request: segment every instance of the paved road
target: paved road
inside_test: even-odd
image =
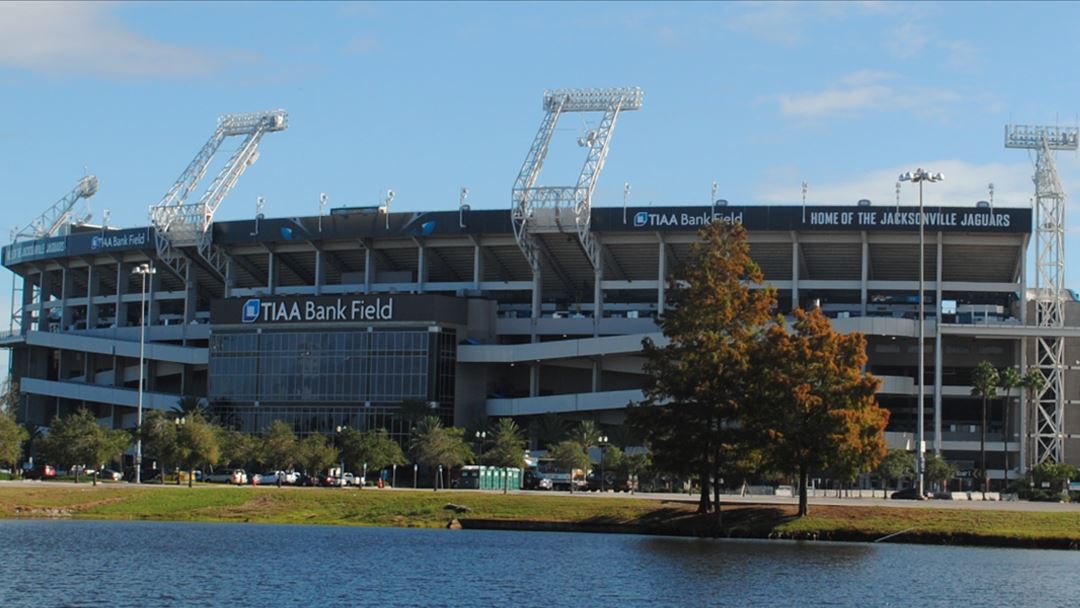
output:
[[[809,501],[811,505],[863,506],[907,508],[926,508],[1042,512],[1080,512],[1080,503],[1060,503],[1013,501],[962,501],[940,500],[915,501],[909,500],[886,500],[878,498],[855,498],[811,497]],[[723,502],[734,504],[762,504],[797,505],[798,500],[794,497],[721,495]],[[697,495],[689,496],[685,494],[640,492],[633,494],[634,498],[649,500],[697,503]],[[0,487],[46,487],[71,488],[70,484],[58,482],[22,481],[0,481]],[[572,495],[578,497],[626,498],[628,494],[609,492],[604,493],[577,492]],[[338,489],[332,488],[301,488],[285,487],[271,489],[285,491],[361,491],[355,488]],[[522,494],[542,496],[572,496],[564,492],[555,493],[548,491],[515,491],[511,494]],[[173,489],[187,489],[186,485],[179,486],[172,484],[144,484],[144,488]],[[362,491],[414,491],[410,488],[384,489],[380,490],[369,487]],[[108,483],[101,486],[118,487],[135,487],[125,483]],[[193,488],[223,487],[215,484],[196,484]],[[82,482],[81,486],[89,488],[89,482]],[[429,488],[415,491],[431,492]]]

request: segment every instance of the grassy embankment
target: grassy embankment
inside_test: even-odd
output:
[[[725,505],[722,524],[694,513],[694,503],[606,497],[511,495],[471,492],[395,491],[276,488],[201,487],[196,489],[131,487],[125,484],[103,484],[95,489],[88,484],[44,484],[0,487],[0,517],[53,517],[114,520],[150,520],[421,527],[443,527],[456,515],[444,508],[450,502],[470,509],[457,515],[464,527],[621,532],[718,537],[777,538],[870,541],[900,532],[889,541],[1059,548],[1080,548],[1080,512],[1031,512],[862,506],[813,506],[809,518],[794,518],[794,507],[775,505]]]

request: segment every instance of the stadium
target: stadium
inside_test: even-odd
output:
[[[1028,279],[1034,208],[994,207],[973,201],[928,208],[838,201],[830,206],[731,205],[721,200],[698,206],[600,207],[588,205],[615,120],[585,143],[590,155],[577,187],[541,188],[533,183],[559,112],[633,110],[634,96],[576,98],[572,92],[545,96],[546,118],[515,185],[509,210],[473,210],[463,200],[457,210],[392,211],[390,192],[382,206],[333,208],[318,216],[213,221],[213,214],[259,137],[285,126],[285,114],[277,112],[223,119],[214,137],[243,136],[245,142],[222,170],[225,185],[192,205],[185,202],[190,175],[153,209],[150,226],[118,229],[59,222],[63,229],[32,231],[3,249],[3,265],[14,274],[12,329],[0,343],[11,351],[10,372],[23,394],[19,418],[37,425],[86,406],[108,427],[135,428],[139,408],[172,410],[182,397],[204,398],[215,415],[246,432],[260,431],[275,419],[286,420],[300,433],[329,432],[341,424],[360,429],[385,428],[402,440],[408,431],[401,405],[420,401],[448,423],[473,429],[490,417],[515,417],[524,426],[545,413],[618,427],[629,403],[642,399],[642,339],[664,342],[656,323],[665,310],[669,277],[687,258],[699,228],[713,220],[745,226],[754,258],[778,293],[780,312],[819,306],[839,331],[866,334],[870,372],[882,379],[878,401],[892,413],[887,435],[890,446],[916,449],[920,391],[925,397],[925,445],[967,472],[977,465],[982,424],[982,400],[972,396],[971,371],[981,361],[1022,370],[1041,365],[1055,382],[1040,395],[1018,390],[993,400],[987,423],[988,473],[994,479],[1014,478],[1045,458],[1079,462],[1080,418],[1066,415],[1076,397],[1077,368],[1061,362],[1079,360],[1076,304],[1055,292],[1063,316],[1048,328],[1042,308],[1047,289]],[[920,351],[919,284],[925,292],[925,347]],[[74,199],[93,193],[86,179],[73,191]],[[1060,348],[1050,363],[1039,353]],[[206,171],[193,161],[192,175]]]

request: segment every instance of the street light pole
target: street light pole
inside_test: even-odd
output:
[[[600,487],[601,493],[605,493],[605,477],[604,460],[605,450],[607,443],[609,437],[602,435],[598,439],[599,447],[601,451],[600,474]]]
[[[142,451],[143,400],[145,369],[144,362],[145,352],[146,306],[146,276],[156,274],[156,269],[148,263],[143,263],[133,269],[133,273],[141,276],[140,336],[139,355],[139,376],[137,396],[137,433],[134,483],[141,483]]]
[[[916,444],[916,489],[919,499],[923,499],[925,488],[925,321],[925,285],[924,236],[925,220],[923,194],[923,183],[927,181],[933,183],[945,180],[942,173],[929,173],[920,168],[913,172],[907,172],[900,175],[899,180],[919,183],[919,283],[918,306],[918,357],[917,378],[918,382]],[[936,331],[940,331],[940,303],[935,303],[939,311],[935,316],[936,322]],[[941,277],[936,275],[936,281],[941,282]]]

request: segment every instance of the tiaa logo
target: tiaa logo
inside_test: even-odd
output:
[[[634,227],[642,227],[648,225],[648,213],[643,211],[635,214],[633,222]]]
[[[242,309],[242,323],[253,323],[258,320],[261,307],[260,299],[250,299],[245,302]]]
[[[102,247],[103,241],[103,237],[99,235],[94,235],[91,240],[91,249],[96,250]]]

